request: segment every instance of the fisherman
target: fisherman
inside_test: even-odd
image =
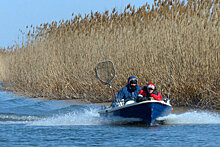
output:
[[[116,102],[121,102],[119,101],[124,100],[124,104],[125,103],[131,100],[136,101],[137,97],[138,97],[138,93],[141,89],[142,88],[138,85],[138,81],[136,77],[135,76],[131,76],[128,78],[128,82],[126,86],[121,89],[118,93],[116,97]]]
[[[155,85],[152,83],[148,83],[147,86],[145,86],[139,91],[137,100],[135,101],[138,102],[149,100],[156,100],[161,101],[162,99],[161,95],[156,89]]]

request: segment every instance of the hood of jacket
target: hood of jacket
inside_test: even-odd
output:
[[[136,80],[138,79],[134,76],[130,76],[128,79],[128,83],[127,83],[128,85],[131,79],[136,79]]]

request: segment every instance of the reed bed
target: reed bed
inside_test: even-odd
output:
[[[22,47],[16,46],[9,48],[1,53],[0,64],[0,80],[7,80],[10,84],[9,89],[15,91],[34,97],[50,97],[54,99],[79,99],[91,102],[108,102],[112,101],[110,89],[98,81],[95,76],[94,68],[98,62],[105,60],[113,60],[117,72],[115,79],[112,84],[116,92],[125,85],[129,76],[134,75],[138,77],[139,85],[143,86],[150,82],[154,82],[157,86],[157,88],[165,98],[169,92],[169,86],[171,103],[175,106],[185,106],[197,108],[209,108],[220,109],[220,69],[220,61],[219,57],[220,53],[219,4],[219,0],[189,0],[186,4],[177,0],[156,1],[151,7],[147,4],[137,9],[134,6],[128,5],[121,14],[115,9],[111,12],[107,11],[103,13],[93,12],[84,16],[78,15],[69,20],[62,20],[58,22],[46,23],[36,27],[26,26],[30,30]]]
[[[6,63],[3,61],[5,61],[7,57],[5,56],[7,56],[5,50],[1,49],[3,50],[0,50],[0,78],[1,82],[6,82],[7,81],[6,66],[4,63]]]

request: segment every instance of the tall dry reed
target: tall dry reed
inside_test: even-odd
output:
[[[7,72],[6,77],[11,85],[11,89],[15,91],[23,92],[33,97],[37,97],[42,96],[57,99],[69,99],[78,98],[92,102],[102,102],[111,101],[111,94],[109,89],[98,81],[95,76],[94,68],[97,63],[104,60],[113,60],[117,71],[116,78],[112,84],[116,91],[126,84],[128,76],[135,75],[139,78],[139,85],[143,86],[150,82],[156,83],[158,89],[164,97],[167,96],[169,90],[170,74],[172,79],[170,88],[171,101],[174,106],[184,106],[219,109],[220,97],[219,56],[220,52],[219,7],[219,0],[208,1],[200,0],[189,0],[186,4],[177,0],[155,1],[155,4],[151,7],[147,4],[137,9],[133,6],[129,5],[125,8],[124,12],[120,13],[114,8],[112,12],[106,11],[105,13],[93,12],[84,16],[78,15],[70,20],[48,23],[36,27],[30,26],[26,26],[30,30],[27,36],[25,44],[21,47],[16,47],[12,50],[4,53],[4,60],[0,59],[1,63],[0,67],[4,66],[5,70],[1,70],[1,77],[6,70]]]
[[[6,82],[8,80],[6,74],[7,76],[5,61],[7,57],[6,58],[6,53],[4,49],[1,49],[0,52],[0,78],[2,82]]]

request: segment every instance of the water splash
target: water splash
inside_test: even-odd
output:
[[[75,111],[69,112],[65,114],[57,114],[50,117],[41,119],[36,121],[31,122],[27,125],[42,126],[57,126],[80,125],[99,125],[100,123],[100,117],[99,119],[98,109],[92,108],[88,108],[79,111]]]
[[[180,114],[171,114],[165,117],[162,117],[158,119],[160,120],[164,120],[166,125],[177,125],[194,124],[220,124],[220,118],[219,114],[214,112],[200,111],[190,111]]]
[[[69,126],[84,125],[82,126],[89,125],[108,125],[125,124],[131,121],[131,120],[131,118],[112,117],[100,117],[99,113],[97,112],[101,109],[99,108],[95,108],[89,107],[89,108],[78,111],[75,111],[69,112],[65,114],[54,115],[54,116],[30,122],[26,125],[37,126]],[[140,121],[139,119],[135,119],[135,117],[132,121]]]

